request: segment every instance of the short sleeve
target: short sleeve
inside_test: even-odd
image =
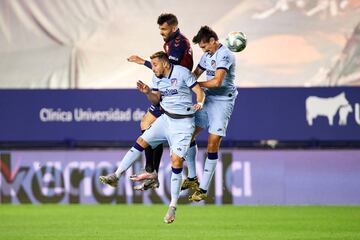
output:
[[[152,83],[153,81],[152,91],[159,91],[159,89],[158,82],[159,82],[157,77],[154,75],[153,74]]]
[[[186,85],[190,88],[192,88],[198,84],[198,82],[197,82],[195,77],[190,71],[186,74],[185,79]]]
[[[152,66],[150,61],[146,60],[145,59],[144,65],[150,69],[152,69]]]
[[[199,63],[198,66],[200,68],[203,70],[206,70],[206,54],[204,54],[201,58]]]
[[[232,55],[230,53],[226,52],[222,52],[222,54],[219,54],[218,59],[217,69],[222,69],[229,70],[230,66],[232,65],[234,60]]]

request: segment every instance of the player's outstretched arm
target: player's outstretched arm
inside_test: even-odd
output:
[[[130,62],[132,62],[142,65],[144,65],[149,68],[152,69],[151,63],[149,61],[145,60],[142,58],[136,55],[133,55],[128,58],[126,59]]]
[[[145,94],[151,103],[155,105],[159,103],[160,101],[160,92],[158,91],[151,91],[150,87],[141,81],[139,80],[137,83],[137,89],[141,92]]]
[[[140,57],[136,55],[133,55],[129,57],[126,59],[130,62],[132,62],[142,65],[144,65],[145,61],[145,60]]]
[[[203,90],[202,89],[199,84],[196,84],[192,89],[192,90],[196,95],[197,104],[196,102],[193,106],[193,107],[195,110],[199,110],[202,109],[204,101],[205,101],[205,94]]]

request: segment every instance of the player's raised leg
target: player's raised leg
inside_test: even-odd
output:
[[[128,151],[122,160],[119,167],[118,168],[115,172],[106,176],[100,176],[99,179],[102,183],[107,184],[113,187],[116,187],[119,179],[122,173],[123,173],[139,158],[145,148],[149,146],[149,145],[143,138],[139,137],[136,142],[134,146]]]
[[[150,128],[143,133],[142,137],[153,149],[167,141],[167,140],[166,136],[168,127],[168,123],[166,119],[167,118],[162,115],[160,115],[152,125],[151,128]],[[133,176],[130,179],[134,181],[138,178],[142,180],[142,183],[138,185],[134,186],[134,190],[138,190],[143,191],[149,189],[157,188],[159,187],[159,183],[158,179],[157,174],[156,172],[152,173],[149,173],[144,170],[141,172],[146,172],[146,173]]]
[[[145,150],[145,157],[146,161],[145,168],[138,173],[134,175],[130,176],[130,179],[134,181],[153,180],[152,182],[158,182],[157,178],[158,166],[159,166],[163,150],[163,144],[159,144],[158,146],[153,148],[149,145]],[[140,124],[142,131],[143,132],[150,127],[153,122],[162,114],[159,106],[152,105],[149,110],[144,116]],[[147,189],[141,188],[137,188],[134,190],[145,190]],[[157,183],[157,187],[159,186]]]

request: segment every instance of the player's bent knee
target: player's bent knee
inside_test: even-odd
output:
[[[220,146],[220,141],[210,141],[212,142],[208,142],[208,147],[207,145],[208,151],[209,152],[217,152],[219,150]]]
[[[183,166],[183,159],[178,156],[174,154],[172,154],[171,161],[171,166],[174,168],[182,168]]]
[[[149,145],[143,138],[139,137],[136,142],[137,143],[142,147],[145,148],[147,148]]]
[[[208,138],[208,144],[207,149],[208,147],[208,152],[217,152],[219,149],[222,137],[217,135],[210,134]]]

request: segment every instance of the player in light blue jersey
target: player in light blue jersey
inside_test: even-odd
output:
[[[154,73],[153,80],[153,87],[152,91],[147,85],[138,80],[137,89],[145,94],[152,104],[160,104],[164,114],[157,118],[150,128],[147,129],[137,140],[135,144],[127,153],[124,157],[115,173],[105,176],[100,176],[100,181],[111,186],[116,187],[119,178],[135,161],[141,155],[143,150],[149,146],[154,147],[167,141],[170,147],[171,153],[172,170],[171,181],[171,201],[167,212],[164,218],[164,223],[172,223],[175,219],[175,212],[180,191],[182,177],[183,159],[188,150],[195,127],[194,117],[195,111],[200,110],[204,104],[205,95],[195,78],[188,69],[181,66],[171,64],[165,52],[157,52],[150,57],[151,61],[152,69]],[[192,94],[191,89],[196,95],[197,104],[192,104]]]
[[[178,24],[178,19],[174,14],[168,13],[163,13],[158,18],[157,22],[160,30],[160,34],[163,38],[164,42],[163,48],[169,57],[169,62],[175,65],[180,65],[187,68],[192,72],[193,62],[192,51],[189,40],[181,33]],[[158,174],[161,158],[163,151],[163,145],[161,144],[154,149],[149,147],[144,150],[146,162],[144,170],[131,176],[130,179],[134,181],[142,181],[141,184],[134,187],[135,190],[145,190],[159,187],[159,183],[157,175]],[[140,125],[142,133],[151,126],[151,124],[162,114],[159,103],[157,106],[152,105],[142,119]],[[140,64],[152,69],[151,63],[136,55],[133,55],[128,58],[128,61]]]
[[[195,122],[196,127],[190,149],[186,157],[188,165],[188,178],[184,180],[181,190],[191,188],[196,190],[193,195],[188,198],[192,201],[199,201],[204,200],[207,196],[207,191],[214,173],[218,158],[218,153],[222,137],[226,137],[226,131],[234,106],[238,92],[234,83],[235,73],[235,58],[232,52],[218,41],[218,36],[212,29],[204,25],[193,39],[193,43],[197,44],[205,52],[193,73],[197,79],[203,72],[206,72],[206,81],[199,83],[201,87],[205,88],[206,98],[202,111],[196,112]],[[195,163],[197,149],[194,139],[204,128],[208,128],[208,145],[207,147],[208,155],[205,162],[204,170],[201,181],[200,187],[196,176]]]

